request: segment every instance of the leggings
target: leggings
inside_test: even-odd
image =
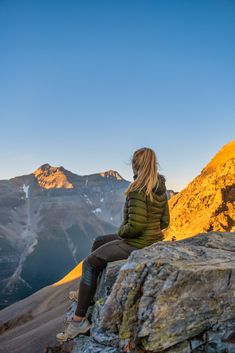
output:
[[[117,234],[107,234],[109,235],[98,236],[95,240],[92,246],[91,254],[86,257],[83,262],[82,269],[82,276],[81,276],[78,294],[78,302],[76,310],[74,315],[81,316],[85,316],[88,308],[92,302],[96,290],[97,284],[97,279],[101,271],[106,267],[107,263],[128,258],[128,257],[133,250],[137,250],[137,248],[130,245],[126,243],[124,239],[120,238]]]

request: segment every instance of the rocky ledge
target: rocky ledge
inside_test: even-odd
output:
[[[158,242],[148,247],[133,252],[127,260],[110,263],[100,277],[95,299],[95,305],[89,308],[89,317],[93,324],[91,329],[90,336],[82,335],[74,339],[72,353],[120,353],[124,352],[143,353],[157,352],[166,353],[235,353],[235,233],[220,233],[210,232],[180,241],[170,242]],[[73,303],[66,317],[71,317],[76,307]]]

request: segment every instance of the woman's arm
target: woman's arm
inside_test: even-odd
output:
[[[139,233],[140,233],[146,228],[147,224],[147,207],[146,198],[143,192],[133,191],[128,194],[126,202],[127,208],[127,220],[126,224],[122,224],[119,229],[118,231],[118,235],[123,238],[126,238],[137,237]]]

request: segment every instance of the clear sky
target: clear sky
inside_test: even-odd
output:
[[[145,146],[155,149],[163,173],[167,179],[167,187],[180,190],[199,173],[204,166],[221,147],[235,137],[235,0],[229,0],[101,0],[39,1],[0,0],[0,114],[1,124],[0,153],[0,179],[7,179],[16,176],[30,173],[44,163],[64,167],[78,174],[89,174],[111,169],[117,170],[125,179],[132,180],[130,161],[132,153],[138,148]]]

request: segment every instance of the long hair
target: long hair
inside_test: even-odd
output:
[[[151,201],[153,201],[153,189],[158,183],[159,185],[159,180],[157,168],[157,158],[155,152],[150,148],[144,147],[135,151],[132,157],[131,161],[133,170],[137,172],[137,176],[135,180],[131,183],[125,191],[124,194],[126,196],[132,191],[138,190],[140,191],[145,188],[145,193],[147,197],[149,195]]]

